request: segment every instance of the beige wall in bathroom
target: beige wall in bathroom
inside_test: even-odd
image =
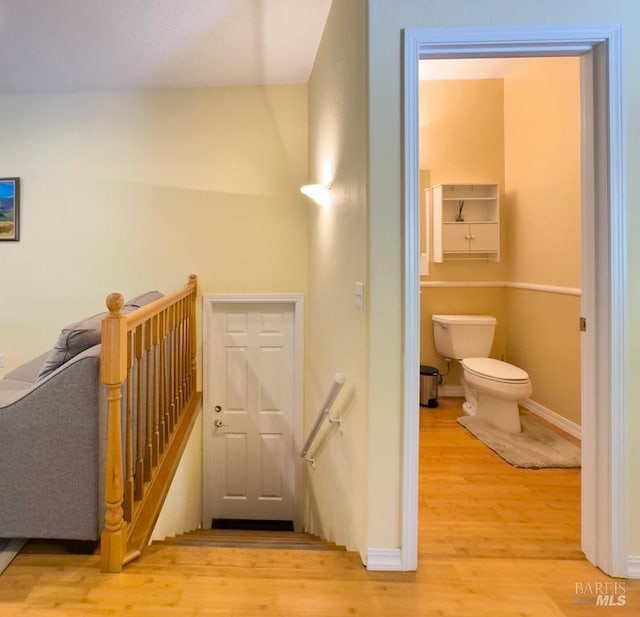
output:
[[[435,287],[422,289],[421,298],[421,363],[436,367],[442,372],[446,370],[446,364],[443,358],[435,351],[431,315],[444,313],[461,314],[469,313],[494,315],[497,320],[497,325],[491,352],[491,356],[497,358],[504,358],[506,347],[506,288],[500,287],[478,288],[480,289]],[[443,385],[459,385],[460,381],[458,364],[454,362],[451,366],[451,373],[443,378]]]
[[[579,60],[575,58],[538,58],[504,79],[505,158],[505,189],[510,208],[505,213],[507,224],[508,277],[510,281],[576,288],[580,288],[581,239],[580,234],[580,111]],[[529,373],[533,386],[532,400],[580,425],[580,334],[578,324],[580,313],[580,297],[510,289],[507,294],[506,357]]]
[[[538,58],[528,62],[504,80],[505,164],[505,186],[509,207],[505,214],[508,226],[507,247],[509,255],[508,268],[510,280],[580,288],[580,109],[579,58]]]
[[[421,82],[420,99],[420,156],[423,182],[431,184],[461,182],[497,182],[501,189],[501,229],[502,257],[500,263],[463,261],[432,264],[430,274],[421,281],[509,281],[579,288],[580,284],[579,103],[578,60],[574,58],[534,59],[504,79]],[[497,316],[498,324],[491,355],[523,367],[530,374],[534,387],[532,400],[576,423],[580,423],[580,354],[578,324],[580,302],[578,297],[495,287],[465,288],[423,287],[421,297],[421,362],[445,370],[444,362],[434,350],[431,317],[435,313],[487,313]],[[459,370],[454,365],[444,384],[459,385]]]
[[[503,80],[499,79],[474,80],[422,81],[420,87],[420,166],[432,186],[447,183],[487,183],[498,184],[502,192],[504,185],[504,143]],[[489,280],[504,280],[506,270],[504,258],[501,262],[479,261],[432,263],[430,276],[422,280],[448,281]],[[502,238],[503,247],[506,241]]]
[[[530,376],[533,387],[532,400],[577,424],[581,425],[580,388],[580,341],[578,325],[580,297],[541,293],[509,288],[506,292],[506,324],[507,356],[513,363],[526,369]]]
[[[504,154],[503,81],[499,79],[475,80],[425,81],[420,84],[420,159],[422,188],[444,183],[495,183],[504,188]],[[505,352],[505,293],[502,287],[474,288],[472,294],[468,288],[423,287],[421,295],[421,363],[445,370],[444,360],[434,350],[431,315],[439,313],[467,313],[490,314],[497,316],[498,324],[492,352],[493,357],[502,357]],[[422,281],[503,281],[506,274],[505,259],[500,262],[478,261],[432,263],[429,276],[422,277]],[[446,385],[459,385],[459,368],[454,364],[449,375],[443,380]]]

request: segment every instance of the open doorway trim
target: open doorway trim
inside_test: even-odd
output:
[[[439,29],[408,29],[404,31],[404,348],[404,373],[401,558],[403,571],[417,569],[418,473],[419,347],[420,315],[419,290],[419,172],[418,61],[422,58],[472,58],[516,56],[580,56],[593,52],[593,191],[595,224],[594,303],[594,357],[589,359],[593,364],[595,401],[592,412],[583,419],[583,520],[583,549],[591,562],[612,576],[626,576],[628,572],[627,529],[627,448],[625,429],[627,416],[626,227],[622,114],[622,54],[620,26],[608,24],[547,27],[526,27]]]

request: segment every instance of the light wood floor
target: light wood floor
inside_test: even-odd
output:
[[[219,617],[340,617],[344,616],[417,617],[433,616],[462,617],[640,616],[640,586],[625,582],[626,607],[595,607],[593,597],[576,595],[575,586],[613,581],[587,563],[579,551],[579,472],[574,470],[514,470],[454,422],[461,410],[443,400],[439,410],[421,410],[420,475],[420,565],[417,573],[377,573],[364,570],[357,555],[340,551],[285,551],[207,548],[170,545],[149,547],[142,558],[120,575],[100,575],[98,557],[61,554],[55,545],[32,545],[19,555],[0,578],[0,616],[83,617],[124,615],[145,617],[186,616]]]
[[[421,464],[419,554],[423,558],[456,556],[471,557],[582,559],[580,548],[580,470],[525,470],[512,467],[458,425],[456,419],[463,414],[457,399],[443,399],[439,408],[421,410],[420,460]]]

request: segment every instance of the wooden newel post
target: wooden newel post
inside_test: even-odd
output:
[[[109,314],[102,322],[101,380],[107,387],[108,420],[105,478],[105,524],[101,537],[102,572],[116,573],[121,572],[126,548],[126,532],[123,514],[123,479],[121,414],[122,384],[126,377],[127,367],[127,323],[121,312],[124,302],[122,295],[113,292],[105,299]]]

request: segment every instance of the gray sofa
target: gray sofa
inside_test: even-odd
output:
[[[100,348],[99,343],[80,353],[44,378],[36,379],[49,354],[44,354],[10,373],[0,381],[0,537],[21,538],[53,538],[88,541],[97,541],[103,526],[104,508],[102,496],[106,425],[106,408],[100,402],[99,364]]]
[[[100,321],[105,314],[99,314],[63,329],[54,348],[10,372],[0,382],[0,537],[19,538],[49,538],[84,541],[98,541],[104,520],[103,480],[106,445],[106,405],[103,388],[99,379],[100,351]],[[159,292],[148,292],[127,302],[124,311],[129,312],[162,296]]]

